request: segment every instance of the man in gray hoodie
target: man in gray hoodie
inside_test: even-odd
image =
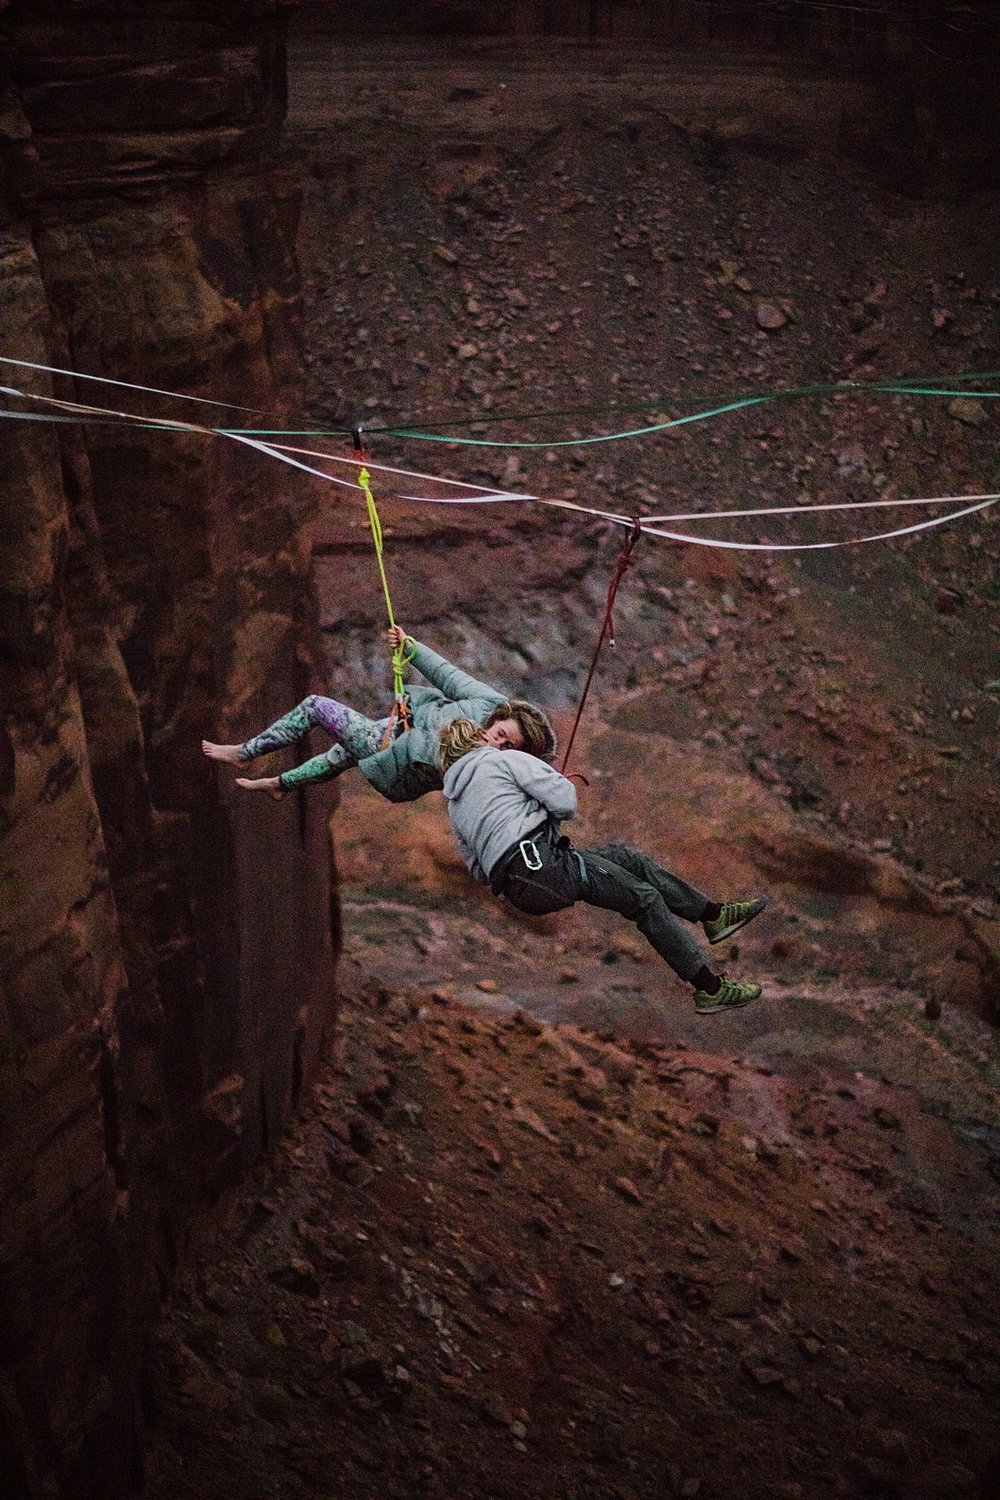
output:
[[[761,985],[734,981],[711,970],[702,949],[681,922],[701,924],[709,943],[722,942],[765,908],[768,898],[718,904],[628,844],[611,844],[592,849],[578,849],[560,832],[560,822],[576,813],[576,787],[542,760],[520,750],[494,747],[472,721],[459,718],[442,728],[440,757],[449,818],[464,860],[472,875],[526,914],[540,915],[569,907],[578,901],[619,912],[631,920],[680,978],[693,985],[696,1012],[706,1014],[737,1008],[761,996]]]

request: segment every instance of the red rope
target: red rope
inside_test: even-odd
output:
[[[570,756],[601,651],[606,637],[614,645],[613,609],[619,587],[632,560],[632,554],[641,535],[641,522],[637,517],[633,519],[633,528],[619,556],[608,588],[602,624],[562,763],[561,772],[565,775]]]

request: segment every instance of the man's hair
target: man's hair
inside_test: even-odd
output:
[[[485,722],[485,728],[505,719],[511,719],[517,724],[522,738],[524,751],[538,758],[545,759],[554,755],[557,743],[555,734],[547,715],[535,705],[524,700],[513,699],[494,708]]]
[[[481,727],[469,719],[459,717],[447,723],[440,732],[438,756],[438,764],[441,771],[445,772],[461,757],[485,743]]]

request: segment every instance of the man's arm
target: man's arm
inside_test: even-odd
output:
[[[541,760],[522,751],[507,750],[502,752],[504,767],[528,796],[534,799],[550,812],[552,816],[561,821],[571,818],[577,810],[577,792],[572,782]]]

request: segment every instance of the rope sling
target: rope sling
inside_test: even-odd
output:
[[[380,743],[380,749],[386,748],[397,735],[413,727],[413,715],[405,689],[404,676],[405,667],[411,659],[404,642],[394,649],[392,655],[393,685],[393,703],[388,722]],[[368,469],[362,460],[359,468],[358,484],[364,494],[390,630],[396,626],[384,560],[383,529],[371,487]]]
[[[603,620],[562,762],[561,773],[567,776],[567,767],[604,641],[608,639],[611,646],[615,645],[614,636],[613,609],[619,587],[631,562],[635,547],[642,533],[640,518],[634,517],[631,531],[619,555],[607,591]],[[587,785],[586,778],[577,773],[575,774]]]

